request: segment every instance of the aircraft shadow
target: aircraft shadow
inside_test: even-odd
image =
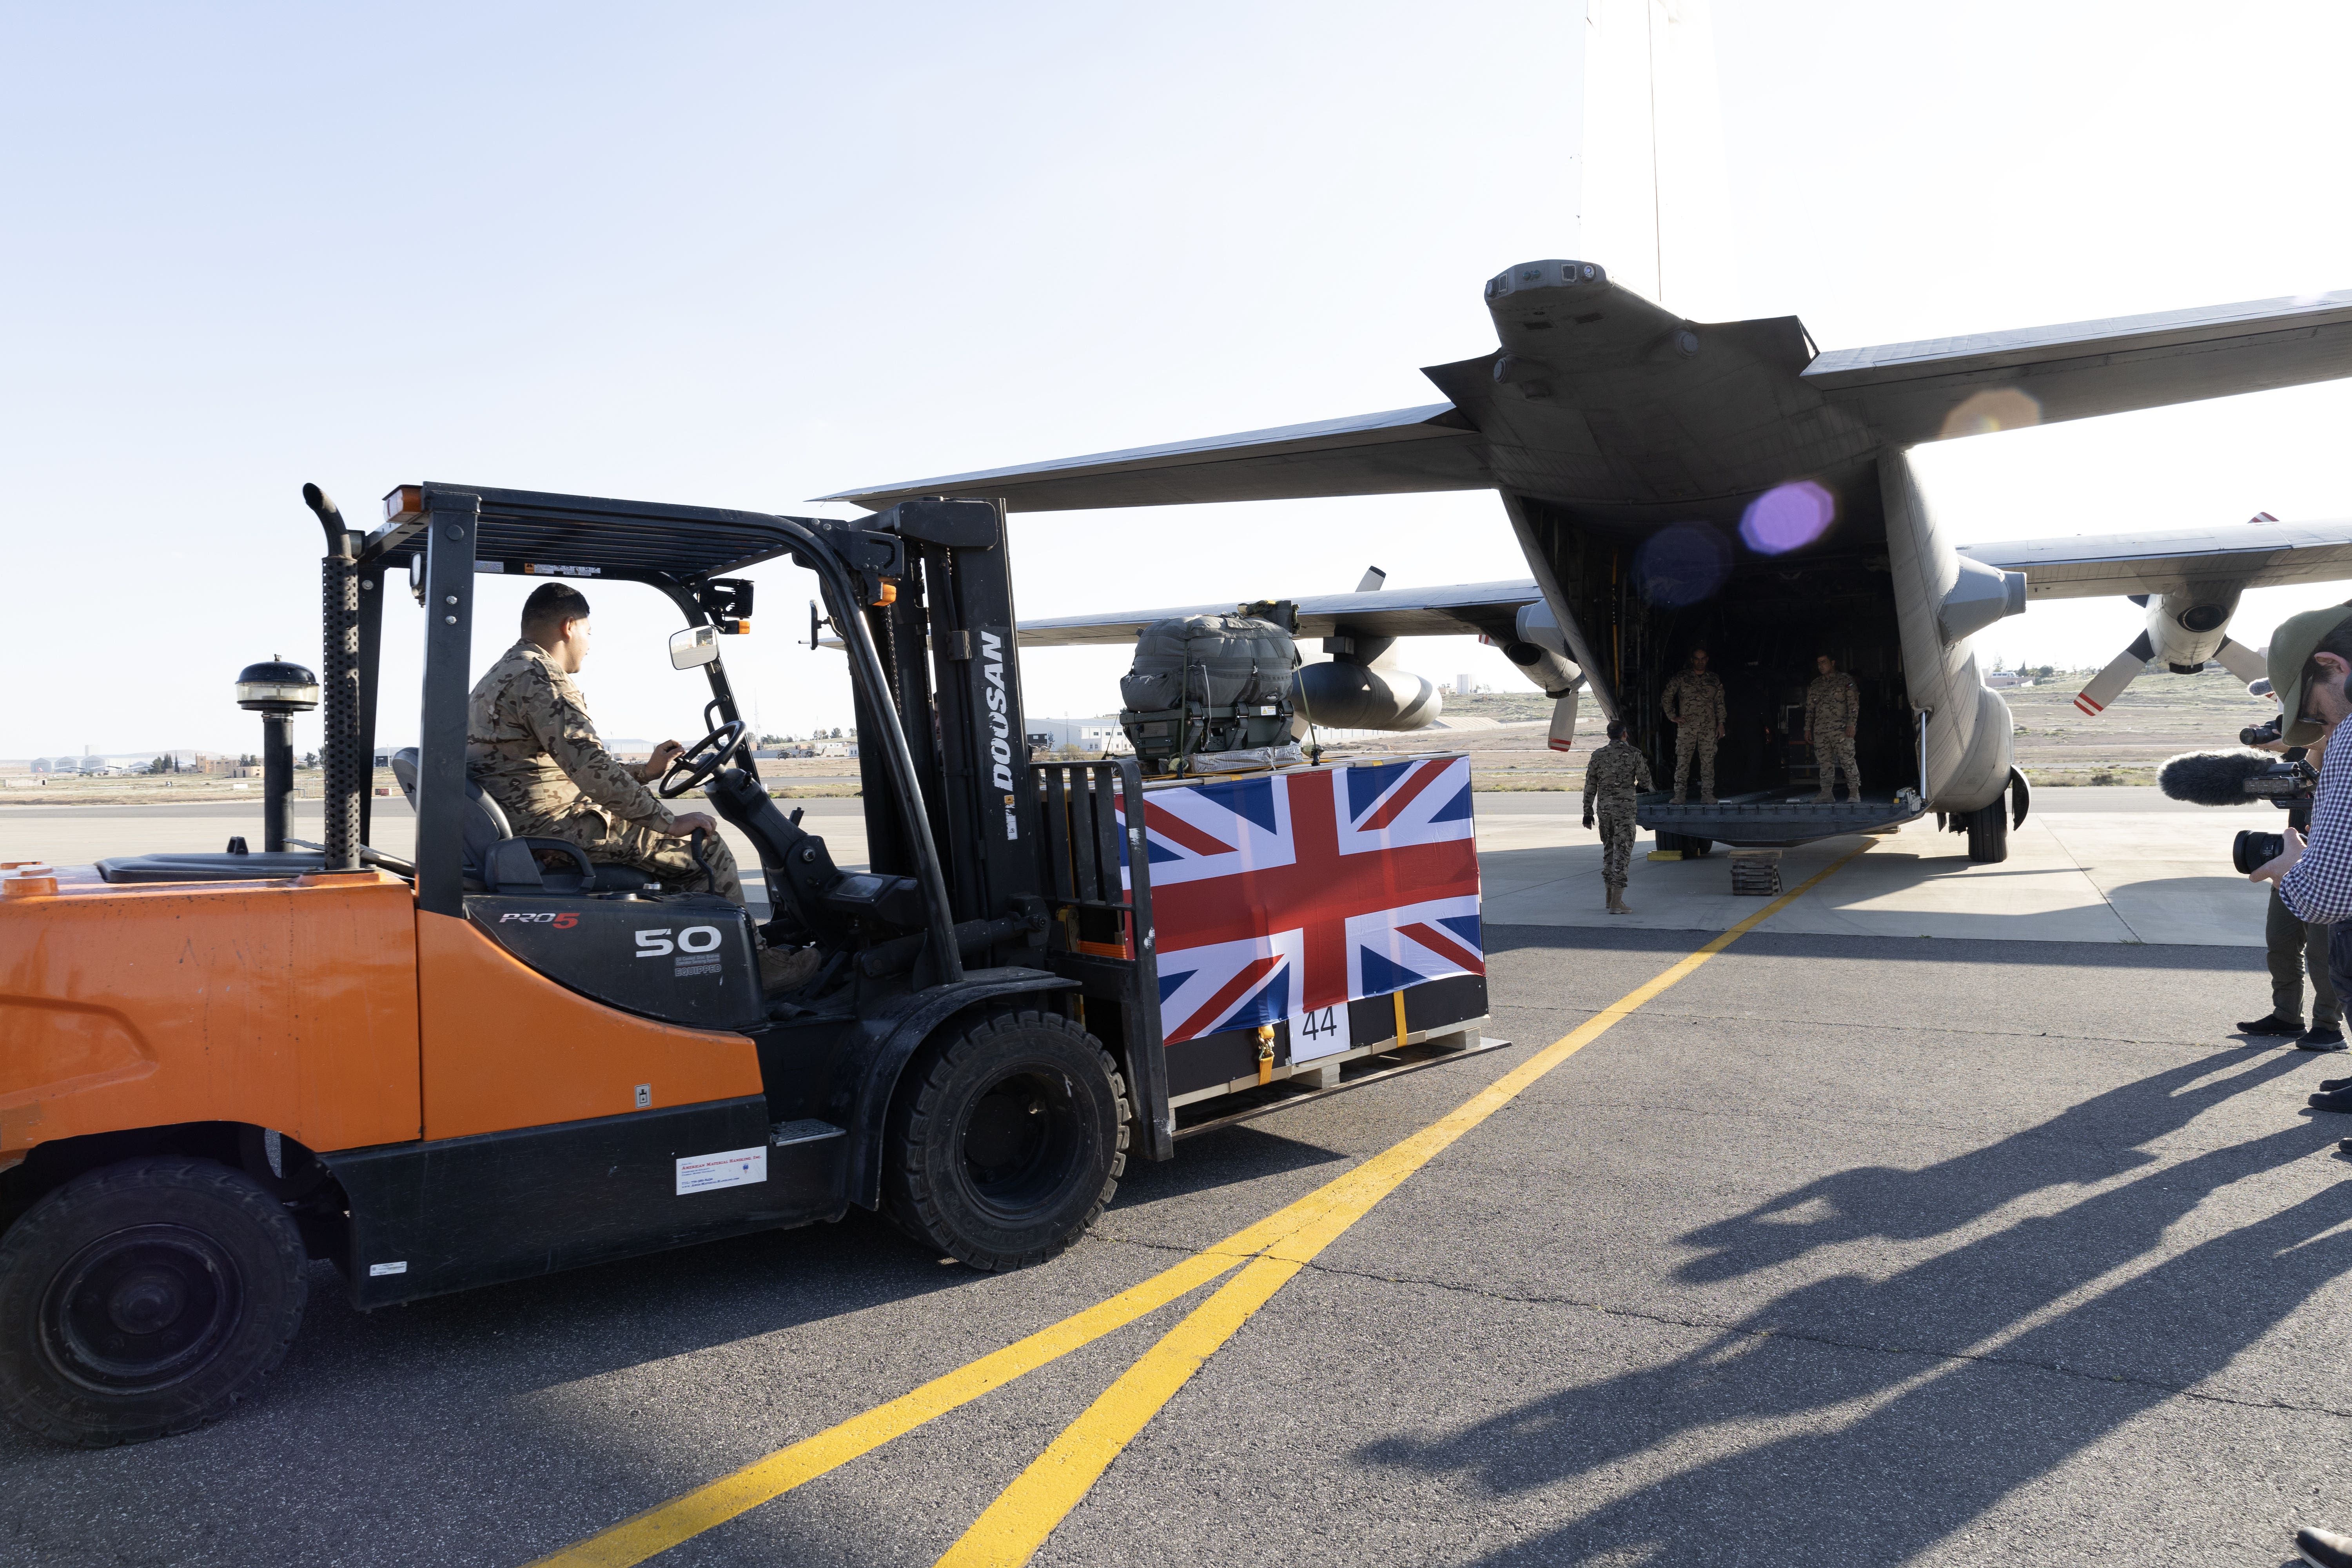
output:
[[[2341,1129],[2306,1121],[2234,1146],[2204,1152],[1957,1247],[1879,1281],[1845,1275],[1800,1285],[1675,1360],[1546,1396],[1433,1441],[1397,1436],[1365,1447],[1362,1458],[1457,1478],[1502,1498],[1604,1474],[1683,1438],[1768,1422],[1807,1421],[1814,1429],[1748,1443],[1604,1502],[1571,1523],[1491,1555],[1486,1562],[1886,1564],[1926,1551],[2027,1483],[2189,1386],[2216,1373],[2352,1263],[2352,1179],[2197,1246],[2006,1338],[2017,1326],[2161,1246],[2168,1230],[2222,1187],[2318,1152]],[[2154,1158],[2135,1147],[2285,1070],[2271,1059],[2200,1088],[2210,1061],[2168,1070],[2084,1102],[2039,1127],[1914,1173],[1861,1169],[1815,1182],[1685,1239],[1708,1250],[1681,1271],[1685,1279],[1725,1279],[1785,1262],[1818,1247],[1870,1237],[1913,1239],[1944,1234],[2038,1189],[2100,1181]],[[1774,1221],[1806,1204],[1828,1211],[1807,1225]],[[1832,1412],[1850,1403],[1864,1408],[1850,1423]]]

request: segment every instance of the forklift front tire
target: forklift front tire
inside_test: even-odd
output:
[[[928,1043],[908,1066],[891,1110],[884,1179],[884,1213],[912,1238],[977,1268],[1000,1271],[1044,1262],[1076,1241],[1115,1194],[1129,1134],[1125,1084],[1110,1055],[1078,1025],[1057,1015],[1024,1011],[996,1015]]]
[[[95,1448],[186,1431],[223,1413],[281,1361],[301,1321],[307,1297],[307,1261],[299,1228],[282,1204],[243,1173],[195,1157],[135,1159],[83,1174],[44,1196],[0,1237],[0,1411],[49,1438]]]

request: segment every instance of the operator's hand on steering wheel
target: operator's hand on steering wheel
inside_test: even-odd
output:
[[[669,828],[659,830],[668,837],[685,838],[698,830],[717,835],[719,824],[709,814],[696,812],[676,816]]]
[[[640,781],[650,783],[657,779],[685,750],[683,744],[672,739],[662,742],[653,751],[649,759],[638,771]]]
[[[742,720],[732,720],[721,725],[675,755],[653,789],[661,799],[675,799],[708,780],[730,760],[742,742],[748,726]]]

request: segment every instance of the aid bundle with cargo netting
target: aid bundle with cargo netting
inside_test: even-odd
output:
[[[1213,769],[1220,754],[1285,747],[1292,736],[1292,675],[1298,663],[1287,605],[1271,605],[1268,615],[1227,614],[1173,617],[1147,626],[1139,634],[1134,665],[1121,681],[1121,725],[1146,767],[1160,773]]]

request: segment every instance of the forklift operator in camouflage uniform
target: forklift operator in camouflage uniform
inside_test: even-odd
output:
[[[1623,901],[1635,829],[1636,795],[1655,788],[1645,756],[1624,740],[1624,724],[1613,720],[1607,726],[1608,742],[1588,758],[1583,795],[1583,826],[1591,828],[1598,825],[1603,846],[1603,870],[1607,913],[1632,913]]]
[[[1709,655],[1704,647],[1692,649],[1687,668],[1672,678],[1663,689],[1661,706],[1666,719],[1676,725],[1675,764],[1673,796],[1675,804],[1685,803],[1694,752],[1698,755],[1702,803],[1716,804],[1715,760],[1717,744],[1727,732],[1727,710],[1722,679],[1708,670]]]
[[[1815,803],[1830,803],[1833,797],[1832,765],[1843,772],[1850,803],[1860,800],[1861,786],[1854,745],[1860,706],[1858,688],[1851,676],[1837,670],[1835,657],[1823,653],[1815,659],[1819,675],[1810,685],[1806,695],[1804,740],[1811,746],[1818,772],[1819,790]]]
[[[468,710],[467,776],[504,809],[515,836],[553,837],[579,845],[593,861],[637,868],[672,890],[701,890],[705,874],[689,849],[688,836],[698,828],[705,832],[704,858],[709,868],[709,889],[740,905],[745,901],[736,861],[711,816],[699,812],[674,815],[649,786],[685,749],[676,740],[661,742],[647,763],[631,768],[604,750],[572,676],[583,667],[590,645],[589,606],[583,595],[569,584],[552,582],[537,588],[523,605],[520,638],[472,689]],[[760,961],[763,988],[771,990],[804,981],[815,967],[815,953],[772,950],[762,947]]]

